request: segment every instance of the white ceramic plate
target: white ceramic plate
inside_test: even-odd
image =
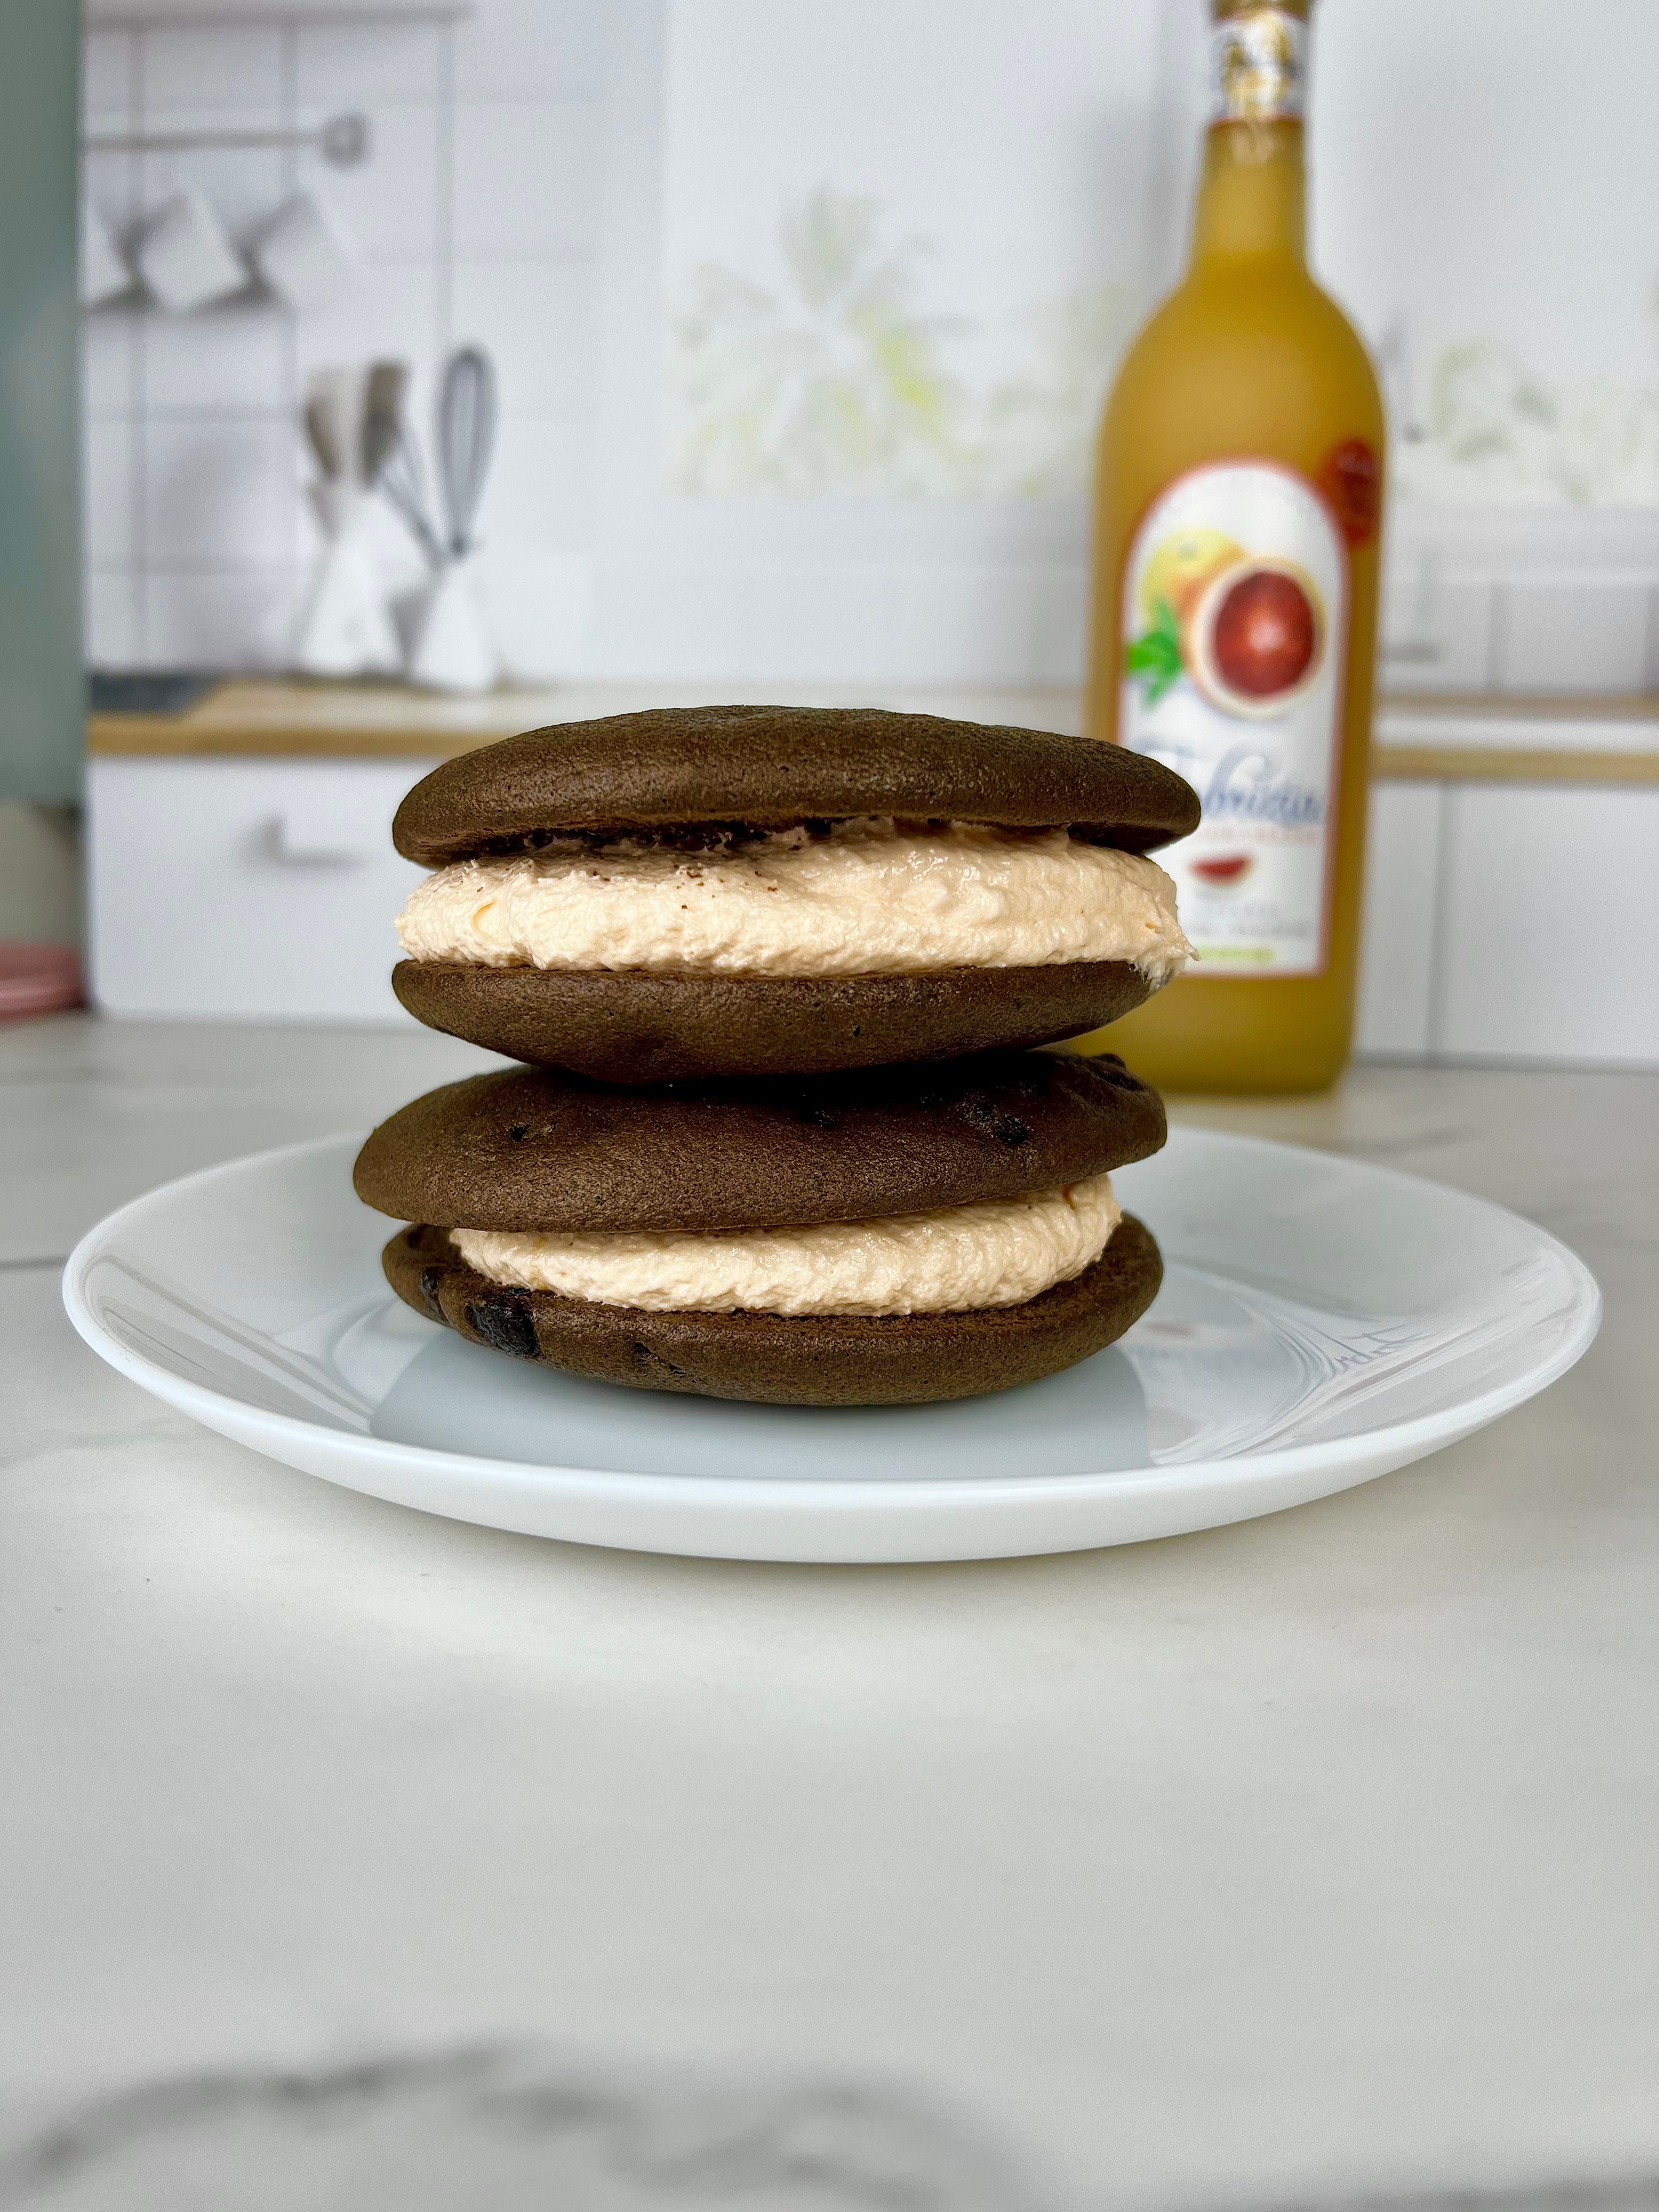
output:
[[[1527,1221],[1472,1197],[1360,1162],[1225,1134],[1177,1128],[1163,1153],[1114,1177],[1123,1200],[1159,1237],[1168,1273],[1156,1305],[1121,1342],[1061,1375],[995,1396],[929,1407],[779,1409],[626,1390],[565,1376],[471,1345],[393,1299],[378,1263],[392,1225],[356,1201],[349,1178],[359,1138],[334,1138],[236,1161],[165,1186],[116,1212],[82,1240],[65,1270],[64,1299],[75,1327],[100,1355],[153,1394],[211,1428],[289,1465],[382,1498],[488,1525],[594,1544],[672,1553],[789,1560],[893,1561],[1010,1556],[1163,1537],[1271,1512],[1359,1484],[1471,1433],[1545,1388],[1588,1348],[1601,1314],[1595,1282],[1571,1251]]]

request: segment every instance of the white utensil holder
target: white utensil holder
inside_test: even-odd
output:
[[[397,674],[404,658],[386,603],[373,542],[373,512],[369,493],[354,483],[337,481],[313,484],[310,497],[328,540],[300,627],[295,660],[301,672],[322,677]]]
[[[479,590],[477,556],[471,552],[448,559],[435,576],[418,618],[408,672],[412,681],[428,689],[456,693],[481,693],[492,688],[500,675],[499,659]]]

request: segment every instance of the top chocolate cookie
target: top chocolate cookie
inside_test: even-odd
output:
[[[394,818],[393,842],[404,858],[434,869],[474,855],[519,850],[548,831],[599,835],[727,824],[768,830],[807,821],[884,816],[1028,828],[1065,828],[1086,842],[1145,854],[1191,832],[1200,817],[1197,794],[1162,764],[1117,747],[1071,736],[882,710],[737,706],[649,711],[557,725],[521,734],[447,761],[409,792]]]

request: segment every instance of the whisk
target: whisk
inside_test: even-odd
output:
[[[446,550],[429,517],[424,475],[418,450],[406,424],[404,410],[410,372],[404,363],[385,361],[373,363],[368,377],[360,443],[360,469],[364,482],[382,493],[408,526],[434,572],[443,566]]]
[[[432,520],[418,450],[404,419],[408,371],[397,362],[374,363],[368,380],[361,450],[362,474],[384,492],[419,543],[433,573],[415,624],[407,670],[413,681],[441,690],[478,692],[488,689],[499,673],[499,660],[477,571],[474,526],[494,441],[496,414],[495,373],[488,358],[478,348],[457,350],[445,368],[437,415],[437,459],[447,536],[441,538]]]
[[[494,443],[496,422],[495,374],[489,357],[476,347],[458,349],[446,368],[440,401],[438,428],[439,467],[450,532],[448,550],[454,558],[462,558],[473,549],[473,528]]]

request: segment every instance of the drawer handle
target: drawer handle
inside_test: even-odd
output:
[[[287,808],[268,822],[264,840],[269,856],[283,865],[302,867],[363,866],[374,858],[386,840],[384,830],[372,839],[361,830],[331,817],[325,808]]]

